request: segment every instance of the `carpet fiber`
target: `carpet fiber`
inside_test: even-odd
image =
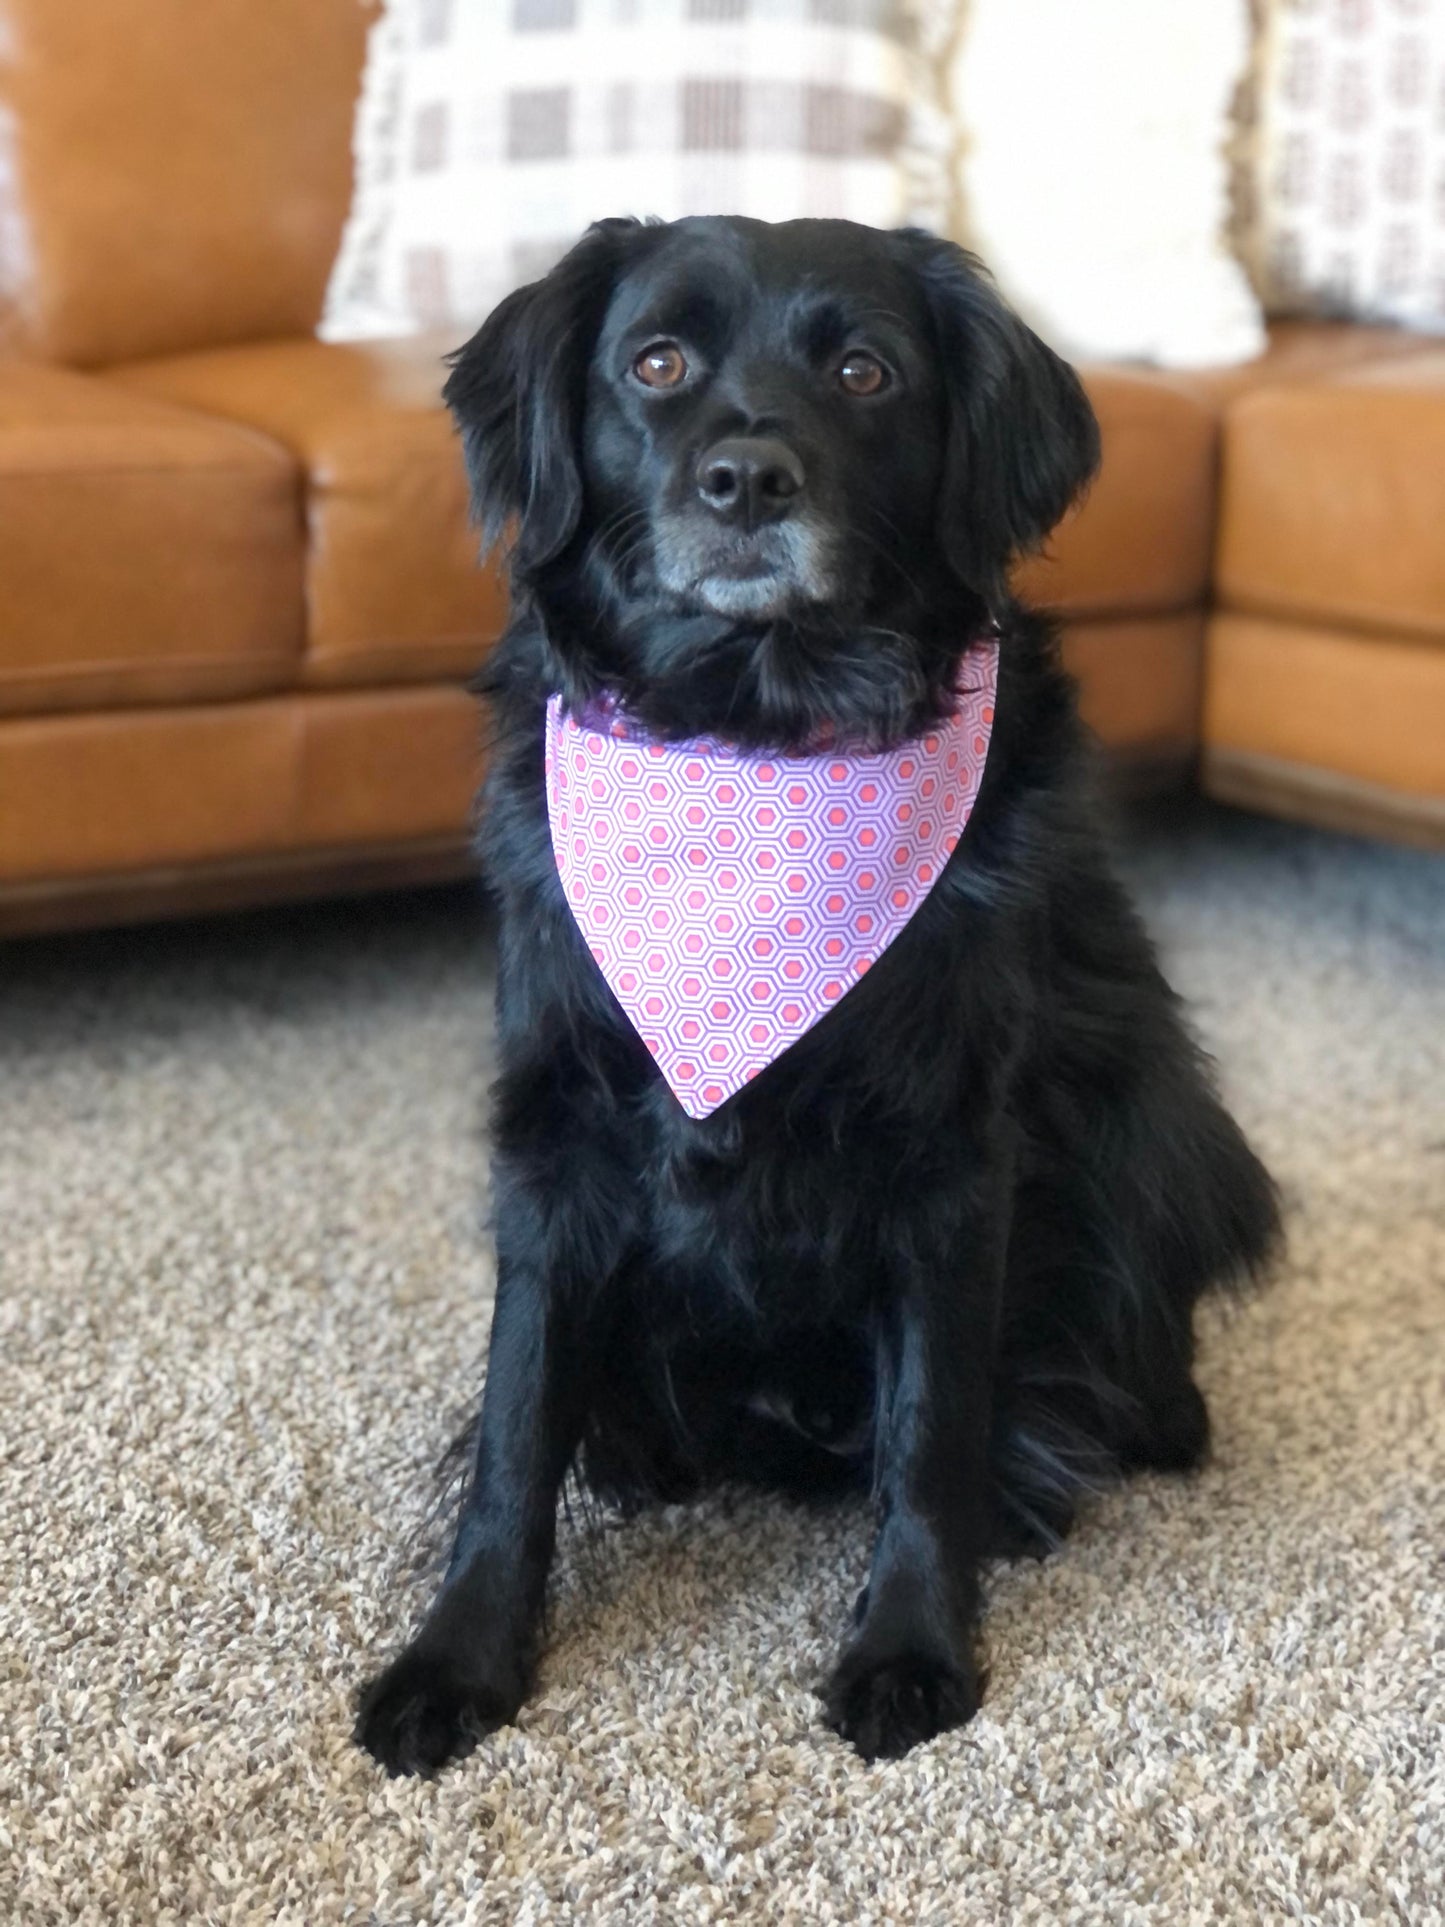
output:
[[[1152,1477],[1098,1501],[1059,1557],[991,1573],[987,1632],[992,1684],[977,1721],[900,1762],[868,1770],[821,1726],[815,1695],[867,1562],[868,1523],[860,1507],[811,1516],[762,1499],[726,1499],[604,1532],[564,1529],[552,1635],[538,1692],[519,1720],[436,1784],[387,1783],[348,1741],[354,1687],[408,1629],[439,1534],[437,1462],[475,1387],[489,1319],[490,1257],[480,1228],[490,955],[485,921],[456,891],[0,950],[0,1670],[0,1920],[14,1923],[675,1923],[1440,1921],[1445,1879],[1445,1232],[1445,871],[1432,859],[1203,811],[1132,832],[1126,862],[1239,1112],[1286,1187],[1292,1249],[1271,1292],[1201,1321],[1216,1460],[1191,1484]]]

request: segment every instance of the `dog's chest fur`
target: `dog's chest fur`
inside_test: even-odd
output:
[[[573,1162],[593,1171],[594,1236],[609,1254],[628,1254],[612,1290],[630,1301],[641,1300],[659,1342],[735,1329],[760,1337],[799,1321],[861,1318],[877,1289],[881,1252],[896,1245],[901,1227],[957,1193],[971,1109],[982,1111],[1019,1048],[1018,1016],[1038,991],[1021,983],[1016,961],[1017,906],[992,875],[1001,834],[1025,806],[1013,793],[1012,729],[1000,723],[996,779],[934,891],[870,971],[827,1016],[709,1119],[691,1120],[668,1090],[585,945],[561,888],[547,825],[539,705],[533,697],[505,723],[485,809],[482,850],[488,873],[500,884],[504,965],[499,1014],[504,1075],[529,1130],[543,1116]],[[1056,713],[1055,673],[1030,632],[1012,643]],[[1025,703],[1030,680],[1017,661],[1005,678],[1001,706]]]

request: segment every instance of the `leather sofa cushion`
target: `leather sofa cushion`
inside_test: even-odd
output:
[[[146,363],[114,371],[114,378],[150,394],[255,425],[293,450],[309,476],[312,537],[308,589],[310,630],[305,676],[312,683],[456,673],[475,667],[505,620],[505,591],[495,564],[478,574],[476,536],[468,529],[459,449],[439,402],[446,339],[369,344],[272,343]],[[1105,466],[1084,504],[1053,537],[1048,554],[1020,570],[1021,592],[1073,616],[1103,617],[1174,611],[1198,602],[1204,591],[1211,538],[1216,429],[1212,410],[1157,377],[1116,370],[1092,370],[1085,377],[1102,426]]]
[[[480,719],[475,699],[453,684],[414,689],[324,692],[144,711],[0,719],[0,885],[120,873],[264,854],[392,843],[464,831],[480,772]]]
[[[1325,379],[1355,367],[1419,351],[1429,339],[1401,328],[1299,318],[1271,321],[1265,351],[1250,361],[1223,366],[1170,370],[1164,378],[1175,386],[1220,409],[1256,388]]]
[[[460,448],[440,400],[445,342],[429,340],[342,345],[295,339],[136,364],[111,374],[128,389],[257,427],[291,450],[306,472],[309,531],[307,566],[308,641],[303,676],[312,685],[465,675],[478,666],[505,621],[506,595],[496,568],[478,569],[478,539],[469,522]]]
[[[0,0],[0,147],[6,245],[0,248],[0,332],[37,357],[88,366],[218,342],[309,331],[315,324],[349,200],[351,125],[372,0]]]
[[[405,845],[417,839],[464,836],[482,771],[483,718],[477,701],[455,684],[413,688],[297,692],[254,699],[106,713],[0,717],[0,889],[276,855]],[[1186,749],[1194,742],[1199,616],[1074,625],[1065,633],[1065,656],[1086,674],[1085,712],[1108,741],[1125,749]]]
[[[1315,624],[1222,612],[1212,615],[1207,630],[1204,735],[1206,757],[1252,759],[1277,767],[1292,766],[1323,771],[1405,797],[1445,801],[1445,653],[1432,641],[1353,633]]]
[[[125,391],[103,380],[41,365],[0,361],[0,712],[195,699],[273,688],[294,679],[303,639],[302,530],[297,470],[287,451],[253,431]]]
[[[1445,349],[1376,361],[1318,381],[1254,390],[1232,405],[1225,422],[1218,589],[1224,607],[1310,623],[1400,632],[1445,641]]]
[[[1098,366],[1081,371],[1100,423],[1103,455],[1100,473],[1085,499],[1054,533],[1044,555],[1024,564],[1016,576],[1019,592],[1027,599],[1074,616],[1104,617],[1179,610],[1199,601],[1206,589],[1212,538],[1217,439],[1215,411],[1159,375]]]
[[[1078,678],[1080,714],[1106,747],[1133,759],[1185,760],[1197,746],[1201,697],[1204,613],[1197,608],[1172,614],[1068,623],[1061,638],[1064,664]]]

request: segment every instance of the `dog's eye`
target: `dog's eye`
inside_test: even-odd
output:
[[[838,369],[838,380],[845,392],[855,397],[867,397],[879,393],[887,386],[890,379],[888,371],[878,359],[864,351],[850,351],[845,357]]]
[[[688,364],[680,348],[674,342],[660,341],[651,344],[638,356],[633,365],[633,374],[643,385],[656,390],[676,388],[688,374]]]

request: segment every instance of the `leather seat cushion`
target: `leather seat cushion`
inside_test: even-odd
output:
[[[0,712],[206,698],[281,686],[294,679],[303,639],[300,481],[292,457],[262,434],[120,389],[101,379],[35,364],[0,361]]]
[[[1218,576],[1219,599],[1226,608],[1302,622],[1445,638],[1445,349],[1366,364],[1321,380],[1256,390],[1237,401],[1226,415]]]
[[[195,864],[231,858],[377,845],[465,832],[480,771],[480,723],[476,701],[455,684],[427,688],[301,693],[252,700],[141,711],[0,719],[0,886]]]
[[[1200,601],[1207,585],[1213,522],[1217,427],[1215,411],[1159,375],[1114,368],[1086,368],[1081,373],[1100,422],[1103,456],[1100,472],[1087,496],[1052,536],[1045,555],[1027,562],[1016,575],[1023,597],[1073,616],[1104,617],[1176,611]]]
[[[1195,609],[1163,615],[1069,622],[1061,638],[1064,664],[1078,678],[1080,714],[1106,747],[1130,758],[1185,758],[1198,744],[1202,678],[1204,614]]]
[[[1220,612],[1209,620],[1206,645],[1205,746],[1216,761],[1233,757],[1324,771],[1399,794],[1445,802],[1445,651],[1431,641],[1352,633],[1321,625]]]
[[[110,376],[129,391],[198,409],[259,429],[292,451],[306,475],[309,533],[307,564],[308,637],[303,677],[314,685],[466,675],[477,667],[505,621],[506,593],[496,569],[479,570],[477,535],[469,523],[460,447],[440,401],[445,343],[434,340],[329,345],[306,337],[129,365]]]
[[[308,593],[310,628],[306,675],[313,683],[456,672],[475,666],[505,620],[505,591],[495,568],[479,576],[457,441],[438,402],[446,341],[428,340],[374,344],[270,343],[136,365],[113,372],[127,386],[258,426],[293,450],[309,475],[313,536]],[[1086,378],[1104,432],[1104,469],[1084,505],[1054,536],[1048,558],[1030,562],[1019,574],[1023,593],[1073,614],[1095,617],[1173,611],[1197,602],[1204,591],[1211,533],[1216,429],[1212,411],[1161,379],[1125,371],[1094,370]]]

